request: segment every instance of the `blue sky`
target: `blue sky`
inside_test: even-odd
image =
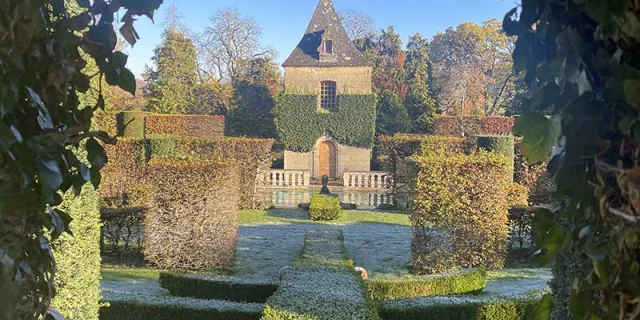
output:
[[[235,7],[243,14],[253,17],[263,29],[262,41],[264,46],[270,46],[276,49],[278,62],[284,61],[299,41],[319,0],[192,0],[165,0],[165,5],[156,16],[156,24],[151,23],[147,18],[141,18],[135,24],[141,39],[133,48],[126,49],[130,55],[128,66],[139,77],[147,64],[151,64],[153,49],[161,42],[162,23],[167,5],[173,1],[183,17],[183,21],[192,32],[200,32],[208,22],[209,18],[219,10],[226,7]],[[373,18],[379,30],[392,24],[402,36],[405,42],[409,35],[419,32],[429,38],[447,28],[467,21],[481,23],[492,18],[501,19],[507,11],[515,6],[514,0],[333,0],[337,9],[352,9],[366,13]]]

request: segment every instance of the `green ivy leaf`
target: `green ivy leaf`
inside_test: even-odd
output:
[[[537,247],[541,249],[541,252],[539,256],[539,261],[542,266],[547,265],[564,243],[564,234],[558,225],[553,213],[550,210],[541,208],[537,210],[532,223],[532,227],[536,242]]]
[[[107,161],[106,153],[104,149],[94,138],[87,139],[86,148],[88,153],[87,158],[91,165],[93,169],[99,170],[103,168]]]
[[[116,67],[124,68],[127,62],[128,58],[128,56],[122,52],[118,51],[119,52],[114,52],[111,59],[111,62],[115,68]]]
[[[117,85],[122,89],[130,93],[135,96],[136,88],[136,82],[135,77],[131,71],[123,67],[122,69],[121,67],[121,72],[118,76],[118,78]]]
[[[553,307],[552,294],[545,294],[531,314],[530,313],[527,320],[546,320],[550,318],[551,312]]]
[[[47,187],[51,190],[57,190],[62,184],[63,180],[61,172],[58,163],[54,160],[50,158],[45,158],[40,161],[39,170],[40,176],[45,182]]]
[[[561,130],[560,117],[555,117],[550,119],[539,113],[526,113],[517,118],[513,131],[515,135],[523,136],[521,147],[523,154],[530,164],[538,164],[543,162],[548,159],[553,147],[557,141]]]

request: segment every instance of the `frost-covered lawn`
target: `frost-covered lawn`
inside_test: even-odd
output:
[[[238,237],[236,268],[235,276],[263,279],[277,279],[279,268],[291,264],[294,259],[298,257],[302,248],[305,234],[310,229],[339,229],[343,231],[347,255],[355,264],[368,270],[370,277],[409,274],[411,235],[409,217],[406,213],[390,212],[345,211],[340,220],[329,223],[319,223],[308,220],[307,213],[301,210],[270,210],[268,211],[241,211],[240,216],[240,227]],[[525,292],[545,290],[551,275],[549,269],[508,269],[489,273],[489,283],[484,291],[484,295],[520,294]],[[103,267],[103,286],[106,290],[163,293],[156,280],[159,274],[158,270]]]

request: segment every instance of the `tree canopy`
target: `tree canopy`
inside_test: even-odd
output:
[[[145,95],[148,101],[147,110],[160,113],[186,113],[192,105],[196,102],[194,89],[198,83],[198,72],[196,50],[192,40],[183,33],[174,29],[166,29],[163,34],[163,41],[155,50],[153,59],[154,68],[147,68],[143,76],[147,84],[145,88]]]

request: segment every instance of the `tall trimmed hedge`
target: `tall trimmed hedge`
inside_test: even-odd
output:
[[[411,218],[414,229],[412,243],[413,267],[419,273],[429,274],[463,268],[481,267],[489,269],[498,269],[503,266],[506,255],[508,232],[507,193],[508,161],[504,155],[482,152],[470,155],[458,153],[423,155],[412,158],[417,168],[413,184],[415,189],[414,209]]]
[[[327,132],[340,143],[350,146],[368,148],[373,146],[375,130],[376,112],[376,98],[372,95],[338,95],[337,108],[336,112],[324,112],[318,110],[318,96],[303,94],[283,94],[277,100],[274,110],[276,128],[281,142],[288,151],[307,152],[311,151],[316,141]]]
[[[514,137],[511,135],[479,135],[476,136],[478,148],[483,149],[490,152],[495,152],[506,156],[510,163],[511,172],[510,177],[511,175],[510,181],[513,181],[513,177],[514,175],[513,170],[514,166],[515,148]]]
[[[220,137],[224,136],[225,128],[225,117],[218,115],[163,115],[154,114],[146,116],[146,135],[164,134],[182,137],[198,137],[207,138]]]
[[[97,320],[101,297],[100,288],[100,222],[99,199],[98,194],[89,183],[83,187],[81,194],[77,197],[70,191],[64,194],[60,209],[70,215],[73,219],[69,226],[74,236],[65,234],[52,243],[57,269],[55,282],[56,295],[51,305],[69,320]]]
[[[144,141],[135,139],[119,138],[115,145],[105,145],[105,149],[109,161],[101,171],[102,179],[99,190],[101,195],[107,199],[122,199],[129,188],[143,182],[146,172],[145,168],[146,164],[145,150]]]
[[[475,149],[476,141],[472,138],[466,138],[447,136],[428,135],[422,139],[420,147],[420,155],[430,155],[454,153],[470,153]]]
[[[237,220],[238,186],[238,165],[232,162],[215,162],[203,161],[193,162],[162,160],[153,160],[149,165],[150,176],[155,190],[154,204],[145,217],[145,259],[157,267],[170,269],[175,268],[194,270],[229,268],[233,267],[236,247],[238,225]]]
[[[132,139],[143,139],[145,135],[145,119],[148,114],[147,112],[137,111],[127,111],[116,114],[118,130],[118,135],[124,137]]]
[[[512,117],[490,116],[492,117],[472,116],[436,116],[431,127],[431,133],[436,135],[459,136],[472,136],[481,134],[488,135],[510,135],[516,120]]]
[[[237,162],[240,168],[239,185],[240,190],[239,207],[243,209],[252,209],[264,207],[261,196],[262,188],[260,179],[269,168],[272,162],[271,149],[275,141],[268,139],[238,138],[192,138],[184,137],[180,138],[164,135],[150,137],[147,141],[147,152],[151,159],[158,158],[183,159],[196,162],[203,160],[215,161],[226,159],[231,159]]]

